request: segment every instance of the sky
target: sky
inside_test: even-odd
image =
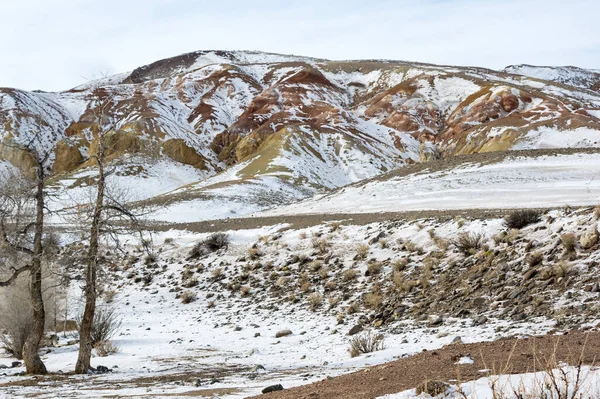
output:
[[[596,0],[369,0],[305,0],[299,1],[245,0],[0,0],[0,86],[53,91],[66,90],[93,78],[125,72],[160,59],[196,50],[255,50],[332,59],[392,59],[450,65],[471,65],[500,69],[510,64],[571,65],[600,70],[600,1]]]

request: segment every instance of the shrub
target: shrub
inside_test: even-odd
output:
[[[367,293],[364,297],[363,301],[364,301],[366,307],[367,307],[374,310],[379,309],[382,303],[382,296],[374,293]]]
[[[518,210],[511,213],[505,217],[504,223],[507,228],[514,229],[520,229],[525,227],[531,224],[539,222],[541,218],[541,213],[536,210],[524,209],[526,210]]]
[[[454,244],[460,252],[467,256],[471,255],[477,252],[483,245],[484,237],[482,233],[472,233],[461,233],[458,237],[454,242]]]
[[[96,343],[94,347],[98,356],[101,357],[106,357],[114,354],[119,353],[120,350],[119,347],[110,341],[101,341],[97,343]]]
[[[575,234],[571,233],[565,233],[560,236],[560,238],[561,242],[567,253],[575,252],[575,248],[577,243],[577,238]]]
[[[205,239],[197,243],[192,249],[189,254],[189,258],[198,258],[217,251],[224,248],[229,248],[230,240],[228,235],[224,233],[218,232],[220,233],[214,233]]]
[[[185,291],[180,295],[180,299],[183,304],[188,304],[195,301],[197,297],[197,295],[195,292],[191,291]]]
[[[92,325],[91,338],[92,347],[103,341],[107,341],[114,336],[120,327],[121,327],[122,321],[114,308],[105,306],[101,306],[96,308]],[[82,318],[82,314],[76,318],[78,329],[80,329]]]
[[[378,275],[381,271],[383,266],[384,265],[380,262],[375,261],[373,262],[368,263],[367,268],[367,273],[369,276]]]
[[[24,300],[24,302],[20,310],[12,307],[2,315],[2,333],[0,333],[0,342],[2,346],[2,349],[14,357],[20,360],[22,359],[24,345],[30,330],[33,328],[33,323],[31,311]]]
[[[543,261],[543,253],[537,251],[527,256],[526,261],[529,267],[534,267],[542,263]]]
[[[358,244],[356,248],[356,257],[359,259],[366,259],[367,256],[369,252],[369,245],[362,243],[364,244]]]
[[[384,338],[383,334],[374,334],[370,331],[360,335],[355,336],[351,341],[349,350],[351,357],[356,357],[362,354],[371,353],[380,350],[384,349]]]
[[[312,311],[316,311],[321,305],[323,301],[321,294],[317,293],[312,293],[307,297],[309,304],[311,312]]]
[[[351,281],[355,279],[358,275],[358,270],[354,269],[348,269],[344,271],[342,277],[343,281]]]

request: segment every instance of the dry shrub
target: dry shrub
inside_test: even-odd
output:
[[[120,348],[117,345],[110,341],[98,341],[94,346],[96,353],[99,357],[106,357],[120,352]]]
[[[541,252],[537,251],[530,254],[526,257],[526,263],[527,263],[529,267],[534,267],[541,264],[543,261],[544,256]]]
[[[330,230],[330,232],[334,232],[338,230],[340,228],[341,224],[341,222],[339,221],[334,221],[329,224]]]
[[[188,304],[195,301],[197,297],[197,295],[195,292],[191,291],[185,291],[180,295],[180,299],[183,304]]]
[[[577,238],[575,234],[571,233],[565,233],[560,236],[560,238],[561,242],[567,253],[571,253],[574,252],[577,244]]]
[[[356,279],[359,273],[358,270],[354,269],[348,269],[343,272],[342,277],[343,281],[351,281]]]
[[[365,306],[371,309],[375,310],[380,308],[383,300],[381,295],[374,293],[366,293],[363,300],[365,304]]]
[[[478,232],[474,232],[468,233],[465,232],[460,234],[454,242],[454,244],[460,252],[467,256],[475,254],[482,246],[485,239],[484,235]]]
[[[307,299],[308,299],[309,306],[311,311],[315,311],[322,305],[323,299],[322,295],[318,293],[313,293],[309,295]]]
[[[189,254],[189,258],[198,258],[203,256],[217,251],[224,248],[228,248],[230,243],[229,236],[224,233],[214,233],[205,239],[197,243],[192,249]]]
[[[531,224],[539,222],[541,218],[541,213],[536,210],[524,209],[526,210],[518,210],[511,213],[505,217],[504,223],[507,228],[514,229],[520,229],[525,227]]]
[[[313,248],[317,250],[320,254],[326,254],[330,245],[327,239],[325,238],[320,238],[314,237],[311,242]]]
[[[383,334],[374,334],[370,331],[356,336],[351,340],[349,350],[351,357],[356,357],[362,354],[370,353],[384,349],[384,338]]]
[[[379,262],[376,261],[368,263],[367,268],[367,272],[369,276],[378,275],[381,271],[383,266],[382,262]]]
[[[358,259],[366,259],[367,256],[369,252],[369,245],[362,243],[364,244],[358,244],[356,248],[356,255]]]
[[[106,306],[100,306],[96,308],[92,325],[91,338],[92,347],[98,343],[104,341],[109,341],[116,333],[120,328],[122,324],[122,320],[114,308]],[[79,331],[81,325],[82,317],[81,313],[76,319]]]

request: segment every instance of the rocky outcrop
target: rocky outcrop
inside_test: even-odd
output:
[[[186,144],[184,140],[180,139],[171,139],[166,141],[162,145],[162,150],[165,155],[178,162],[192,166],[199,169],[206,169],[206,160],[191,147]]]

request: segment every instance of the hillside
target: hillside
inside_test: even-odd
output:
[[[53,94],[0,87],[0,171],[33,169],[33,159],[20,145],[50,153],[46,230],[42,245],[56,245],[57,252],[45,252],[49,301],[47,339],[40,353],[49,370],[48,376],[26,376],[21,361],[9,354],[0,354],[0,397],[176,398],[197,397],[238,399],[260,395],[267,386],[284,391],[264,394],[265,398],[414,398],[418,384],[429,378],[443,379],[452,398],[460,388],[469,387],[468,399],[487,397],[492,381],[530,381],[540,369],[537,354],[549,355],[550,345],[565,336],[552,367],[571,372],[578,362],[566,355],[598,341],[600,326],[600,96],[596,71],[567,67],[510,66],[502,71],[386,60],[332,60],[246,51],[198,51],[166,59]],[[82,290],[88,226],[80,217],[93,194],[98,173],[93,161],[102,121],[111,118],[108,193],[140,213],[134,234],[123,221],[100,233],[98,312],[115,312],[114,332],[94,348],[90,375],[72,375],[79,345],[76,321],[83,308]],[[0,321],[16,313],[11,306],[20,300],[18,287],[0,293]],[[595,379],[599,372],[589,365],[599,350],[595,347],[584,353],[585,371]],[[516,348],[513,368],[496,369],[485,361],[510,362],[510,347]],[[368,348],[356,346],[369,338],[376,342]],[[530,342],[544,344],[537,353]]]
[[[91,164],[88,160],[97,146],[97,118],[100,106],[117,120],[111,157],[129,171],[144,171],[157,162],[168,160],[197,169],[197,184],[187,180],[181,190],[163,196],[155,202],[207,208],[223,207],[232,210],[229,216],[248,213],[297,200],[363,180],[408,164],[459,154],[550,147],[597,147],[600,140],[600,95],[585,88],[564,85],[577,83],[562,77],[562,70],[541,76],[525,77],[534,70],[515,66],[499,72],[478,68],[441,66],[395,61],[335,61],[253,52],[201,51],[161,60],[128,73],[93,81],[61,93],[28,92],[9,88],[0,89],[0,119],[1,157],[20,168],[32,168],[32,160],[10,142],[30,143],[32,139],[35,146],[52,151],[52,170],[59,179],[66,179],[66,189]],[[217,209],[206,218],[225,216],[229,212]],[[173,187],[178,180],[165,182],[165,186]],[[130,184],[117,178],[117,184]]]

